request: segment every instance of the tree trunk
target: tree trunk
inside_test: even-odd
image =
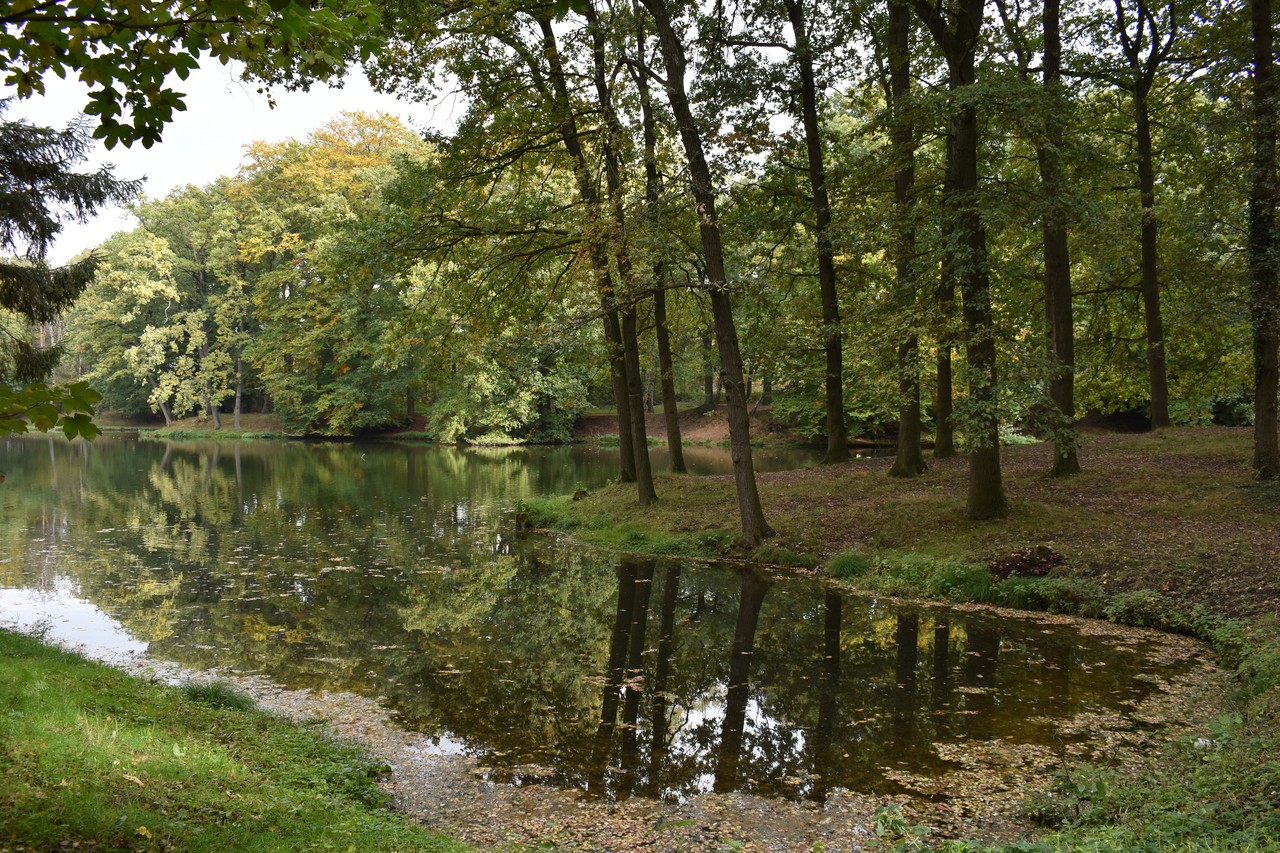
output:
[[[233,429],[237,431],[241,430],[241,419],[243,392],[243,363],[241,355],[237,353],[236,362],[236,375],[233,410]]]
[[[673,473],[688,473],[684,459],[675,386],[669,328],[666,314],[665,265],[660,259],[653,263],[655,333],[658,352],[658,366],[671,468]],[[647,75],[642,68],[637,75],[642,120],[646,185],[646,207],[651,226],[656,233],[660,218],[661,180],[657,165],[657,136]],[[645,49],[645,39],[642,29],[638,35],[639,56],[643,60]]]
[[[952,113],[948,141],[948,168],[944,193],[954,226],[943,267],[950,267],[961,290],[968,372],[968,392],[973,410],[972,425],[967,430],[969,449],[968,517],[975,519],[1001,518],[1009,511],[1001,479],[996,356],[985,229],[978,206],[978,134],[976,109],[972,102],[960,102]],[[924,0],[915,0],[915,5],[947,59],[950,89],[954,92],[972,88],[976,81],[976,47],[983,19],[985,0],[964,0],[955,16],[947,16]]]
[[[741,525],[740,547],[753,549],[773,532],[765,520],[758,493],[753,464],[748,410],[743,379],[742,362],[725,269],[711,173],[706,160],[702,139],[688,101],[685,85],[686,60],[683,47],[673,27],[664,0],[641,0],[655,20],[664,62],[669,101],[686,155],[700,225],[699,229],[706,265],[715,334],[720,354],[721,374],[726,390],[731,450]]]
[[[628,401],[635,466],[638,502],[639,506],[647,506],[657,500],[648,451],[647,434],[637,337],[637,318],[635,305],[631,303],[622,312],[622,328]]]
[[[1158,226],[1155,211],[1155,181],[1148,99],[1149,84],[1139,83],[1133,91],[1137,149],[1137,162],[1142,213],[1141,238],[1141,289],[1143,298],[1147,341],[1147,360],[1151,401],[1151,425],[1153,429],[1168,427],[1171,423],[1168,401],[1166,355],[1161,312],[1157,260],[1157,236]]]
[[[914,128],[908,100],[910,93],[910,12],[905,0],[892,0],[889,5],[888,47],[891,109],[893,118],[892,139],[895,167],[896,286],[900,310],[909,310],[914,303],[914,259],[916,248],[914,220]],[[921,402],[920,398],[917,336],[911,331],[899,345],[898,358],[900,404],[896,459],[888,472],[892,476],[909,478],[927,471],[921,444]]]
[[[1277,398],[1280,375],[1278,364],[1278,343],[1280,339],[1280,295],[1277,284],[1277,256],[1276,209],[1280,196],[1280,180],[1277,176],[1277,87],[1274,69],[1275,55],[1271,0],[1251,0],[1254,76],[1254,155],[1251,196],[1249,206],[1249,254],[1254,352],[1255,390],[1254,447],[1253,466],[1259,479],[1272,480],[1280,478],[1280,446],[1277,433]]]
[[[703,355],[704,377],[704,402],[703,406],[704,412],[710,412],[714,410],[716,402],[715,375],[711,335],[704,333],[701,337]]]
[[[613,388],[619,432],[620,482],[636,482],[635,447],[629,401],[624,340],[617,314],[617,295],[606,250],[597,237],[592,238],[590,248],[592,263],[595,269],[602,308],[606,344],[609,349]],[[548,20],[540,20],[544,56],[550,64],[554,92],[548,93],[561,113],[560,137],[572,161],[577,189],[587,211],[589,233],[600,218],[601,200],[588,170],[552,26]]]
[[[974,519],[989,519],[1007,516],[1008,507],[1002,483],[997,392],[996,351],[986,250],[986,234],[976,202],[977,180],[977,122],[975,109],[970,105],[961,108],[952,118],[952,132],[956,138],[956,181],[954,189],[958,206],[957,229],[961,236],[964,256],[960,277],[968,370],[968,394],[973,403],[974,423],[969,429],[969,472],[967,515]],[[968,81],[963,85],[972,85],[972,65],[968,65]]]
[[[659,287],[654,294],[654,309],[664,416],[672,473],[688,473],[683,454],[682,437],[679,422],[678,402],[676,397],[669,332],[666,313],[666,291]]]
[[[830,233],[832,215],[827,187],[818,112],[818,92],[815,78],[813,50],[809,41],[802,0],[783,0],[795,40],[794,56],[800,77],[801,115],[805,136],[811,204],[815,215],[818,272],[824,328],[826,429],[828,441],[824,464],[843,463],[849,459],[848,439],[844,408],[843,387],[842,336],[834,257]]]
[[[593,78],[598,104],[605,121],[602,145],[605,162],[606,187],[613,227],[611,243],[620,279],[626,290],[626,303],[622,310],[622,331],[625,371],[635,467],[638,503],[642,507],[657,501],[648,449],[643,386],[640,364],[637,325],[637,306],[638,294],[629,253],[620,163],[617,148],[625,133],[614,109],[610,87],[606,78],[604,32],[593,6],[588,2],[585,13],[591,34],[593,54]],[[553,58],[553,67],[559,86],[563,87],[563,72],[559,66],[558,58]],[[561,89],[562,100],[568,104],[567,94]],[[544,33],[549,31],[549,23],[543,22]]]
[[[1062,184],[1058,154],[1063,145],[1062,113],[1055,107],[1047,110],[1045,142],[1037,148],[1037,157],[1046,210],[1042,225],[1046,322],[1051,353],[1056,361],[1056,370],[1049,382],[1049,396],[1063,419],[1054,429],[1054,457],[1050,476],[1066,476],[1080,472],[1075,424],[1074,376],[1074,327],[1069,244],[1066,218],[1062,209]],[[1044,55],[1043,81],[1047,96],[1054,107],[1065,102],[1062,91],[1061,68],[1060,0],[1045,0],[1043,15]]]
[[[603,317],[606,345],[609,354],[613,395],[616,407],[619,444],[619,481],[625,483],[637,482],[637,478],[629,394],[627,388],[625,350],[619,316],[610,299],[601,299],[604,307]]]

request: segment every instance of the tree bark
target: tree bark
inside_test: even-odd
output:
[[[1251,0],[1253,55],[1254,135],[1254,155],[1251,196],[1249,206],[1249,254],[1254,354],[1255,390],[1254,445],[1253,467],[1259,479],[1272,480],[1280,478],[1280,445],[1277,433],[1277,398],[1280,375],[1278,352],[1280,341],[1280,293],[1277,286],[1278,246],[1276,227],[1276,209],[1280,196],[1280,179],[1277,175],[1277,85],[1274,67],[1275,55],[1271,0]]]
[[[713,411],[716,404],[715,375],[711,335],[704,333],[701,337],[703,355],[704,377],[704,413]]]
[[[972,103],[960,103],[952,113],[948,139],[950,156],[944,191],[955,227],[944,264],[950,264],[961,291],[969,378],[968,393],[973,409],[973,422],[967,433],[970,448],[967,509],[970,519],[989,519],[1007,516],[1008,506],[1003,488],[1000,455],[996,355],[985,229],[978,206],[978,134],[976,109]],[[953,18],[924,0],[915,0],[915,5],[947,59],[950,89],[956,93],[976,83],[976,47],[982,22],[985,0],[965,0]]]
[[[654,298],[655,328],[657,337],[660,380],[671,469],[673,473],[687,473],[687,467],[684,459],[678,407],[676,395],[670,342],[666,311],[666,292],[660,287],[655,291]]]
[[[241,419],[243,392],[243,361],[241,355],[237,352],[236,363],[236,375],[233,410],[233,429],[237,431],[241,430]]]
[[[844,408],[843,385],[842,335],[834,258],[830,232],[832,216],[827,187],[818,112],[818,98],[812,45],[809,41],[802,0],[783,0],[795,40],[794,56],[800,77],[801,115],[805,138],[811,204],[815,215],[818,274],[824,327],[823,332],[825,367],[824,377],[827,441],[825,464],[841,463],[849,460],[848,439]]]
[[[664,0],[641,0],[655,21],[665,68],[668,97],[685,152],[700,225],[699,230],[705,259],[714,328],[720,355],[721,373],[726,391],[731,450],[741,525],[740,547],[753,549],[773,532],[766,522],[760,502],[753,464],[748,411],[740,352],[725,268],[711,172],[706,160],[702,139],[692,112],[685,88],[686,59],[683,46],[675,32]]]
[[[620,278],[627,291],[625,305],[622,310],[622,336],[638,500],[639,506],[647,506],[657,500],[648,450],[642,375],[640,367],[636,305],[639,297],[628,247],[621,170],[618,147],[624,132],[613,105],[612,94],[606,78],[604,32],[593,6],[588,2],[585,12],[592,40],[593,80],[599,107],[605,123],[601,146],[604,154],[606,187],[613,228],[611,243]],[[553,58],[553,73],[557,74],[557,87],[563,87],[564,75],[557,58]],[[549,41],[550,24],[543,21],[544,37]],[[568,104],[567,92],[561,90],[561,98]]]
[[[1140,275],[1146,328],[1148,377],[1151,402],[1151,427],[1156,430],[1170,425],[1167,379],[1167,354],[1161,315],[1158,270],[1158,225],[1155,209],[1155,175],[1149,97],[1161,65],[1170,55],[1178,34],[1175,2],[1169,0],[1165,32],[1161,34],[1158,14],[1146,0],[1135,0],[1134,19],[1135,29],[1132,33],[1124,0],[1113,0],[1115,12],[1115,30],[1120,47],[1132,76],[1121,83],[1121,88],[1131,96],[1134,111],[1136,158],[1142,214],[1140,245],[1141,256]]]
[[[900,310],[908,310],[914,303],[914,259],[916,248],[914,217],[914,128],[908,99],[910,94],[910,10],[905,0],[892,0],[889,5],[888,56],[890,75],[890,96],[893,125],[891,135],[895,168],[896,291]],[[921,444],[921,407],[918,360],[918,338],[910,331],[899,345],[898,358],[900,404],[896,459],[888,472],[892,477],[911,477],[923,473],[927,468]]]
[[[1147,343],[1147,360],[1151,401],[1151,427],[1157,429],[1170,426],[1165,344],[1161,312],[1157,259],[1158,225],[1155,210],[1155,183],[1153,145],[1151,135],[1148,98],[1149,84],[1139,83],[1133,94],[1137,149],[1137,162],[1142,213],[1141,236],[1141,289],[1143,298]]]
[[[1045,140],[1037,149],[1037,158],[1046,208],[1042,226],[1046,323],[1051,351],[1057,363],[1055,373],[1049,381],[1049,395],[1063,419],[1054,431],[1055,452],[1050,474],[1056,477],[1080,472],[1075,424],[1074,372],[1074,327],[1069,243],[1066,218],[1062,209],[1062,183],[1058,154],[1063,144],[1062,113],[1051,107],[1047,112]],[[1057,104],[1062,97],[1060,0],[1045,0],[1042,25],[1044,41],[1043,83],[1051,104]]]
[[[688,473],[683,452],[668,322],[666,308],[665,265],[659,257],[653,264],[655,333],[658,351],[658,366],[671,468],[673,473]],[[660,223],[661,181],[657,165],[657,142],[656,127],[647,75],[642,68],[636,77],[641,109],[646,183],[646,207],[650,225],[656,234]],[[644,34],[642,28],[637,39],[642,67],[645,49]]]
[[[590,249],[592,264],[595,269],[602,308],[605,338],[609,351],[612,385],[618,422],[620,467],[619,478],[620,482],[638,482],[635,458],[636,454],[629,400],[624,339],[617,312],[617,295],[606,250],[596,235],[592,235]],[[554,90],[550,95],[561,114],[560,137],[573,163],[577,189],[587,211],[588,231],[599,221],[602,203],[598,192],[590,177],[553,30],[549,21],[540,19],[544,56],[551,65],[551,78]]]
[[[619,481],[625,483],[636,482],[634,442],[629,397],[626,380],[625,351],[618,311],[613,307],[612,298],[602,298],[605,339],[610,361],[612,388],[617,416],[619,439]]]
[[[630,303],[621,313],[627,392],[635,466],[638,504],[642,506],[648,506],[657,500],[648,451],[647,432],[637,338],[637,315],[635,305]]]

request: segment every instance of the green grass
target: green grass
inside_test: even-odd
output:
[[[138,436],[143,439],[165,441],[258,441],[287,439],[292,437],[280,432],[238,431],[224,428],[219,430],[205,429],[158,428],[138,430]]]
[[[50,850],[77,847],[102,851],[350,851],[464,851],[463,845],[427,832],[387,809],[387,797],[374,781],[381,770],[355,749],[330,740],[314,727],[290,724],[264,713],[224,685],[179,690],[148,683],[24,637],[0,631],[0,849]]]

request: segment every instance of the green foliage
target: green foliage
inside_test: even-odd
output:
[[[85,112],[98,118],[96,134],[110,148],[139,141],[147,148],[159,140],[163,128],[185,104],[181,93],[165,85],[170,74],[184,81],[205,54],[225,65],[233,59],[246,62],[251,73],[261,79],[302,83],[340,73],[351,59],[368,58],[375,46],[379,12],[374,4],[359,2],[298,3],[291,0],[208,0],[192,7],[119,0],[88,5],[59,1],[50,3],[22,4],[5,13],[0,34],[0,62],[6,70],[4,82],[24,98],[44,93],[43,76],[75,74],[91,89]]]
[[[44,432],[57,428],[69,439],[80,437],[91,439],[101,434],[101,430],[92,422],[95,407],[102,397],[84,381],[68,385],[50,387],[37,382],[17,390],[0,382],[0,435],[27,432],[30,427]]]
[[[1118,593],[1110,598],[1103,613],[1108,620],[1122,624],[1186,632],[1192,627],[1187,619],[1168,598],[1153,590],[1137,590]]]
[[[997,588],[1000,603],[1011,607],[1095,618],[1103,617],[1107,604],[1107,592],[1093,580],[1067,577],[1023,577],[1014,575],[1002,581]]]
[[[872,558],[851,552],[845,552],[832,558],[825,568],[826,574],[853,582],[857,587],[885,594],[915,597],[931,597],[966,601],[991,602],[996,596],[994,579],[987,568],[948,558],[936,558],[925,554],[879,555]]]
[[[189,699],[212,708],[235,710],[246,712],[256,710],[257,706],[253,699],[230,685],[223,682],[213,682],[205,684],[198,684],[194,683],[186,685],[181,692]]]

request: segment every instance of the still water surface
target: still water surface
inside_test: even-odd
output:
[[[942,746],[995,740],[1063,748],[1080,737],[1069,723],[1081,715],[1124,715],[1191,664],[1154,659],[1145,640],[1105,641],[1072,626],[929,606],[902,606],[737,567],[621,559],[543,537],[516,535],[509,522],[512,504],[522,497],[598,486],[614,474],[613,452],[589,448],[458,449],[421,446],[278,443],[173,445],[107,436],[90,445],[42,438],[4,441],[0,493],[0,625],[47,617],[69,640],[102,650],[140,648],[185,666],[264,674],[284,686],[352,691],[379,698],[438,752],[470,754],[495,782],[556,784],[611,799],[642,795],[680,801],[708,789],[822,801],[833,787],[892,792],[895,771],[942,778],[950,768]],[[695,448],[685,453],[703,472],[729,471],[727,452]],[[784,455],[762,460],[762,467],[795,467],[813,459]]]

